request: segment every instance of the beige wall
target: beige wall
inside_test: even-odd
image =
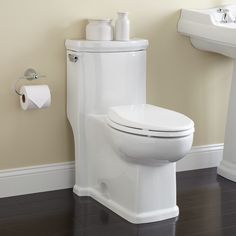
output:
[[[189,40],[175,32],[180,8],[205,8],[225,3],[227,1],[211,0],[162,0],[156,1],[150,0],[41,0],[1,0],[0,15],[1,15],[0,28],[1,32],[0,37],[0,134],[0,169],[58,162],[71,161],[74,157],[72,132],[66,118],[65,107],[65,92],[66,84],[64,39],[69,38],[82,38],[84,34],[85,18],[106,17],[115,18],[117,10],[129,10],[132,28],[132,36],[147,38],[150,42],[150,47],[148,53],[148,102],[179,111],[189,116],[195,121],[196,129],[194,145],[199,145],[223,142],[225,122],[232,64],[230,60],[220,56],[198,51],[191,46]],[[12,85],[15,79],[28,67],[34,67],[42,73],[47,75],[47,79],[41,80],[36,83],[48,83],[52,90],[53,101],[51,109],[25,112],[20,109],[18,97],[12,91]]]

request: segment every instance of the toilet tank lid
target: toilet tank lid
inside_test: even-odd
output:
[[[80,52],[130,52],[135,51],[146,50],[148,46],[148,40],[144,39],[131,39],[133,40],[125,41],[99,41],[79,40],[66,40],[65,45],[67,50],[75,51]]]

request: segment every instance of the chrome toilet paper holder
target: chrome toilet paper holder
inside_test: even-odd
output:
[[[30,68],[26,70],[25,71],[23,76],[18,78],[15,83],[14,85],[14,89],[17,95],[22,96],[22,95],[19,91],[18,93],[17,86],[18,82],[23,79],[30,80],[28,81],[35,80],[36,80],[40,78],[46,78],[46,76],[45,75],[41,75],[37,73],[35,69]]]

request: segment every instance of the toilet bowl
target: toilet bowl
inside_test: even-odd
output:
[[[166,109],[147,104],[139,104],[137,105],[131,105],[111,107],[106,118],[106,122],[110,129],[109,133],[113,144],[113,148],[129,161],[149,165],[173,162],[177,161],[184,157],[191,148],[193,139],[194,125],[193,121],[182,114]]]
[[[156,106],[146,104],[146,51],[149,41],[142,39],[136,39],[127,41],[100,41],[66,40],[67,56],[67,114],[74,136],[76,176],[75,180],[74,193],[80,196],[90,196],[128,221],[136,224],[160,221],[178,216],[179,210],[176,204],[176,162],[185,156],[192,146],[194,127],[192,120],[182,114]]]

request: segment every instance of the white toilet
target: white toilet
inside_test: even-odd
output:
[[[132,223],[147,223],[175,217],[180,213],[176,204],[176,183],[175,162],[184,157],[191,148],[193,139],[194,127],[193,121],[184,115],[170,110],[146,104],[146,51],[148,44],[147,40],[138,39],[124,42],[118,41],[94,41],[66,40],[67,56],[67,115],[73,130],[75,144],[76,166],[76,183],[74,187],[74,193],[80,196],[90,196]]]

